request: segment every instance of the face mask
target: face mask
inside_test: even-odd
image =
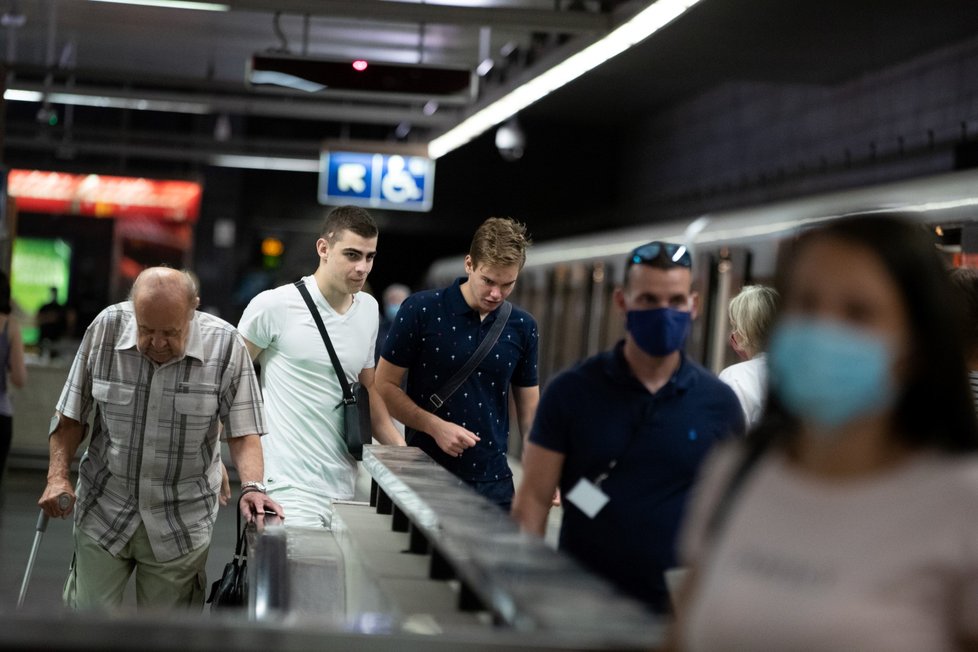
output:
[[[385,315],[388,321],[393,321],[400,307],[400,304],[387,304],[384,308]]]
[[[895,394],[890,376],[892,353],[887,342],[862,330],[835,322],[804,319],[791,319],[784,322],[773,334],[768,352],[772,387],[788,411],[803,421],[823,427],[815,432],[831,434],[834,429],[858,417],[881,412],[891,405]]]
[[[626,328],[640,349],[652,356],[664,356],[679,350],[683,345],[688,334],[691,321],[691,313],[668,308],[645,310],[631,310],[626,313]]]

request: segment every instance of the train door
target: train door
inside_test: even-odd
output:
[[[715,373],[737,361],[735,355],[727,343],[730,333],[728,310],[729,301],[752,276],[752,253],[747,247],[722,247],[717,250],[708,250],[698,254],[695,268],[700,271],[696,273],[694,288],[699,292],[699,317],[694,323],[691,339],[687,346],[687,353]]]

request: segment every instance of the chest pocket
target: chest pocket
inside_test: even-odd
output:
[[[179,414],[190,416],[203,417],[211,417],[215,416],[218,406],[218,399],[216,393],[216,387],[204,386],[194,386],[195,393],[180,393],[175,395],[174,400],[174,409]]]
[[[99,402],[114,405],[128,405],[132,402],[134,391],[132,387],[119,384],[115,384],[102,381],[93,381],[92,390],[92,398]]]

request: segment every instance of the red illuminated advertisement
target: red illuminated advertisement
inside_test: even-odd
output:
[[[81,175],[35,170],[10,170],[8,177],[8,194],[15,198],[18,210],[29,212],[79,215],[97,217],[130,218],[151,218],[181,222],[194,222],[198,219],[202,190],[201,185],[195,182],[95,175]]]

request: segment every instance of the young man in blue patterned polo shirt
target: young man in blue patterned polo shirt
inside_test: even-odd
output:
[[[430,400],[469,358],[490,331],[525,262],[525,250],[529,243],[524,226],[508,218],[490,218],[477,229],[464,262],[466,275],[447,288],[416,293],[402,304],[385,342],[376,373],[377,386],[392,416],[407,426],[407,444],[417,446],[496,505],[508,510],[514,493],[512,477],[506,458],[509,430],[509,395],[512,388],[520,433],[527,435],[539,400],[537,360],[538,336],[536,322],[529,313],[514,307],[497,342],[461,386],[436,409]],[[406,390],[400,387],[407,372]]]

